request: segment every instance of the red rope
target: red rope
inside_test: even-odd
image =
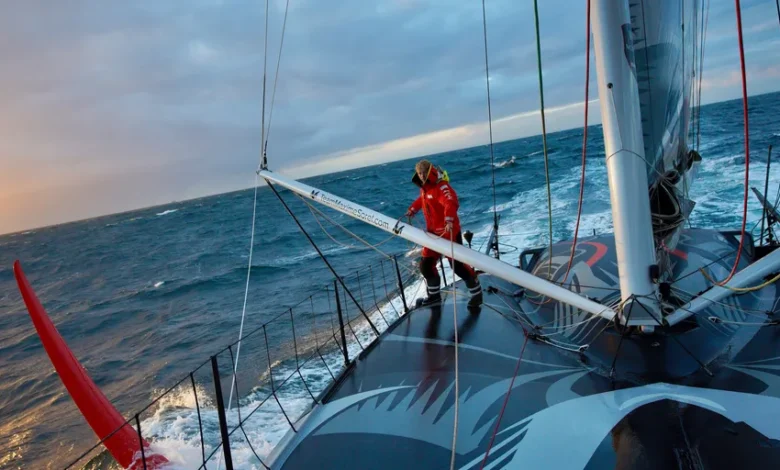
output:
[[[486,450],[484,458],[479,470],[483,470],[488,460],[489,456],[491,450],[498,432],[502,418],[506,409],[511,392],[520,367],[528,339],[528,334],[524,331],[524,335],[525,337],[520,354],[516,363],[513,376],[506,394],[505,395],[502,407],[498,416],[497,421]]]
[[[725,280],[714,283],[719,286],[722,286],[732,279],[737,271],[743,248],[745,238],[747,215],[749,180],[749,162],[750,158],[749,147],[749,133],[748,104],[746,78],[746,72],[744,51],[740,0],[735,0],[736,16],[740,56],[740,60],[742,83],[743,103],[744,125],[745,153],[744,199],[743,204],[743,216],[739,249],[733,266],[729,275]]]
[[[590,31],[591,27],[590,18],[591,1],[587,0],[586,23],[586,67],[584,117],[584,128],[582,150],[582,162],[580,187],[577,216],[574,233],[573,242],[566,272],[560,284],[562,284],[566,282],[572,266],[575,254],[581,217],[584,193],[587,147],[588,125],[589,91],[590,42]]]

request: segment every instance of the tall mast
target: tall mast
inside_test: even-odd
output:
[[[651,266],[656,265],[647,176],[638,87],[634,57],[634,43],[627,0],[594,0],[592,16],[594,46],[612,213],[616,252],[624,317],[631,316],[627,324],[653,326],[658,324],[644,309],[630,303],[638,301],[658,318],[658,306],[655,297],[655,287],[651,277]]]

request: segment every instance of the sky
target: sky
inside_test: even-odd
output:
[[[260,0],[138,0],[132,1],[74,0],[63,2],[30,0],[3,3],[0,21],[0,234],[249,187],[253,184],[260,153],[264,56],[267,60],[266,121],[271,121],[268,148],[269,167],[289,175],[301,177],[488,143],[482,9],[480,0],[290,0],[281,61],[278,56],[286,0],[270,0],[267,57],[264,53],[265,2]],[[541,133],[532,0],[486,0],[494,139],[498,141]],[[544,0],[539,6],[548,132],[581,126],[583,121],[585,46],[585,0]],[[741,97],[734,1],[711,0],[701,101],[708,103]],[[780,31],[774,0],[742,0],[749,95],[780,90]],[[591,123],[599,122],[595,76],[591,73]],[[278,62],[278,86],[273,87]]]

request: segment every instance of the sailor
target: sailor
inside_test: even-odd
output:
[[[421,160],[416,164],[415,173],[412,180],[420,189],[420,195],[411,205],[406,213],[407,217],[412,217],[422,209],[426,223],[427,231],[462,245],[462,237],[460,224],[457,212],[459,205],[457,195],[449,183],[449,179],[445,171],[436,168],[432,163],[426,160]],[[424,246],[420,263],[420,270],[427,282],[427,298],[423,300],[423,305],[433,305],[441,301],[441,282],[436,265],[442,255]],[[482,289],[475,271],[472,267],[447,257],[455,272],[465,283],[469,290],[470,295],[469,306],[479,306],[482,302]]]

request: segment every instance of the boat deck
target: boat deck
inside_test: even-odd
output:
[[[351,368],[302,422],[297,432],[288,434],[271,457],[273,469],[315,468],[330,469],[450,468],[455,412],[455,319],[457,315],[458,363],[458,420],[455,468],[678,468],[679,454],[695,452],[686,438],[689,432],[705,437],[695,444],[703,468],[769,468],[780,456],[780,431],[776,425],[780,417],[780,398],[725,390],[746,376],[729,369],[719,375],[730,384],[722,390],[660,383],[637,386],[613,381],[590,365],[587,357],[527,337],[506,296],[490,290],[491,285],[507,292],[511,286],[489,276],[482,276],[486,303],[479,309],[467,309],[465,288],[460,284],[456,300],[450,294],[440,307],[417,308],[396,323],[357,359]],[[486,463],[482,466],[499,417],[501,421]],[[502,408],[511,383],[512,391],[502,416]]]

